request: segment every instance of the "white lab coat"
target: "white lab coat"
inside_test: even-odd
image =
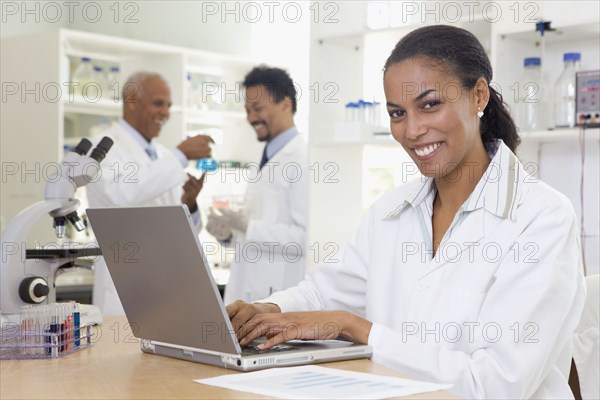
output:
[[[169,150],[156,141],[154,145],[157,153],[157,160],[151,160],[145,151],[119,123],[114,123],[111,128],[92,139],[94,146],[103,136],[108,136],[115,142],[106,157],[101,163],[101,173],[98,178],[86,186],[88,199],[90,207],[141,206],[157,206],[181,204],[182,188],[188,177],[177,157]],[[122,315],[124,312],[104,260],[101,257],[95,266],[95,273],[93,293],[93,303],[98,306],[104,315]]]
[[[435,191],[430,180],[419,179],[395,189],[381,198],[370,210],[336,262],[315,267],[299,285],[263,300],[278,304],[283,311],[335,309],[349,310],[373,322],[368,341],[373,348],[373,360],[417,379],[455,384],[451,391],[464,398],[573,398],[567,382],[571,356],[571,336],[580,318],[585,296],[577,220],[571,204],[565,196],[527,174],[512,152],[502,143],[485,175],[457,214],[433,258],[428,246],[431,242],[431,212],[424,219],[420,215],[431,210]]]
[[[600,308],[600,276],[596,274],[586,276],[587,296],[582,317],[578,326],[573,336],[573,357],[577,370],[582,400],[600,399],[600,335],[599,330]]]
[[[250,219],[245,235],[235,231],[230,250],[235,249],[235,259],[232,264],[229,281],[226,287],[224,302],[228,304],[238,299],[251,301],[265,297],[273,292],[290,287],[301,281],[305,273],[306,229],[308,206],[308,176],[306,143],[301,135],[297,135],[269,160],[259,173],[257,168],[250,168],[247,191],[245,196],[244,209]],[[259,174],[253,174],[252,169]]]

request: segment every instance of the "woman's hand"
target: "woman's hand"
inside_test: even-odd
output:
[[[237,337],[239,339],[244,336],[242,333],[246,323],[256,315],[262,313],[280,313],[281,311],[277,305],[272,303],[249,303],[239,300],[225,307]]]
[[[268,339],[259,346],[260,349],[266,349],[293,339],[320,340],[335,339],[342,336],[356,343],[367,343],[372,323],[349,312],[343,311],[323,311],[282,313],[278,311],[274,313],[268,313],[258,312],[248,319],[245,324],[235,331],[241,346],[247,345],[260,336],[266,335]]]

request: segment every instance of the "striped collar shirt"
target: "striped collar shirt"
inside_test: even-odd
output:
[[[514,220],[520,183],[526,182],[527,178],[525,171],[515,155],[501,140],[497,140],[493,150],[494,154],[488,154],[492,157],[489,165],[471,194],[459,209],[449,228],[449,234],[462,216],[482,208],[494,215],[501,218]],[[384,220],[392,220],[396,218],[407,209],[412,209],[418,214],[422,232],[424,238],[428,238],[427,249],[432,250],[432,242],[433,232],[432,227],[433,203],[437,192],[434,179],[430,177],[423,177],[407,184],[411,186],[399,200],[400,204],[388,213]]]

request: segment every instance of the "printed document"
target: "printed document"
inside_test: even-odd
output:
[[[205,379],[199,379],[194,382],[240,391],[253,393],[287,399],[377,399],[406,396],[419,393],[432,392],[451,388],[452,384],[439,384],[364,373],[347,371],[311,365],[307,366],[280,368],[276,368],[253,372],[227,375]]]

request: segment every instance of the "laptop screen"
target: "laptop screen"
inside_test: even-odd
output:
[[[86,210],[93,229],[134,335],[139,338],[223,353],[237,354],[241,351],[198,238],[195,227],[186,206],[153,207],[91,208]]]

